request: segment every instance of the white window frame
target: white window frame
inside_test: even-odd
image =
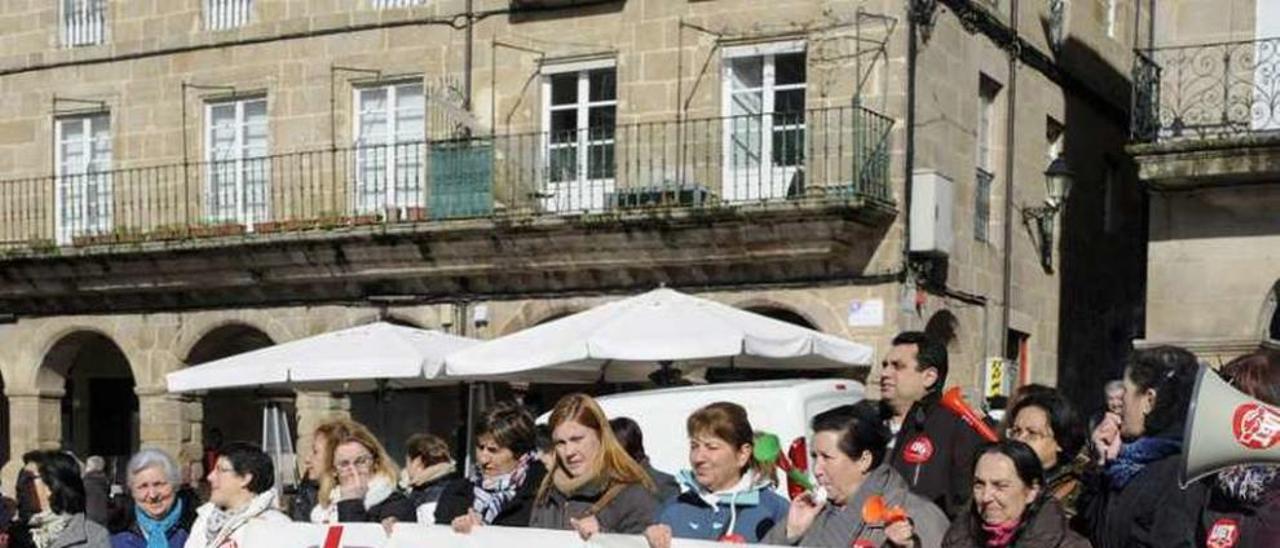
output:
[[[59,23],[61,38],[61,42],[64,47],[74,47],[96,45],[104,43],[105,39],[108,0],[59,0],[60,12]]]
[[[998,176],[995,170],[993,154],[995,148],[997,108],[1002,88],[999,83],[985,75],[979,75],[978,110],[975,131],[975,165],[974,206],[974,239],[984,243],[990,240],[990,233],[991,194]],[[982,181],[984,174],[988,179]]]
[[[1103,0],[1106,2],[1105,21],[1105,31],[1107,38],[1117,38],[1117,23],[1119,7],[1119,0]]]
[[[541,87],[542,167],[544,172],[541,205],[544,211],[568,213],[601,211],[606,207],[607,197],[615,192],[616,180],[616,132],[618,100],[618,75],[615,59],[603,58],[542,65],[540,71],[542,78]],[[552,143],[551,134],[552,112],[575,110],[578,136],[569,146],[575,149],[576,177],[563,181],[551,181],[551,151],[559,146]],[[614,146],[614,177],[595,179],[590,178],[589,162],[591,147]],[[590,139],[590,109],[613,107],[615,114],[615,133],[612,139]],[[577,101],[569,105],[552,105],[552,77],[570,73],[577,74]],[[614,99],[592,101],[590,95],[590,72],[598,70],[612,70],[614,74]]]
[[[244,224],[251,231],[255,223],[266,221],[270,218],[271,205],[270,140],[270,107],[266,96],[249,97],[206,101],[205,106],[205,126],[204,130],[205,154],[204,216],[207,221]],[[235,111],[233,126],[235,135],[232,151],[234,157],[224,160],[215,159],[213,109],[226,105],[234,105]],[[246,147],[245,131],[250,121],[245,117],[246,105],[258,102],[264,103],[263,119],[266,139],[263,156],[246,156],[244,152]],[[214,194],[221,189],[215,188],[215,169],[219,169],[222,162],[230,162],[233,176],[234,202],[234,211],[229,215],[216,210]],[[254,211],[249,208],[247,193],[255,190],[248,187],[256,182],[261,184],[262,198],[261,211]],[[252,181],[245,175],[248,169],[257,169],[261,176],[261,181]],[[252,162],[261,162],[260,167],[254,166]]]
[[[721,196],[727,201],[761,200],[785,197],[799,166],[775,166],[773,162],[773,138],[775,131],[797,128],[774,124],[776,91],[804,90],[807,102],[808,75],[807,66],[805,82],[797,84],[776,84],[776,59],[778,55],[805,53],[805,62],[808,63],[807,44],[802,40],[783,41],[725,47],[722,51],[722,71],[721,110],[723,119],[722,136],[722,173]],[[762,95],[758,167],[749,165],[744,168],[733,164],[735,124],[732,101],[735,92],[759,91]],[[762,87],[758,90],[734,90],[730,64],[737,59],[762,57]]]
[[[113,152],[110,112],[104,111],[56,117],[54,121],[55,131],[55,213],[57,242],[64,245],[70,244],[75,236],[106,233],[113,229],[113,214],[112,161]],[[69,173],[65,161],[65,129],[68,124],[81,124],[83,139],[83,161]],[[95,157],[93,120],[105,118],[107,126],[105,159]],[[69,225],[64,213],[64,207],[75,207],[78,211],[74,217],[80,223]],[[90,210],[96,206],[97,216],[92,216]],[[96,196],[87,196],[91,190],[96,190]],[[97,163],[97,169],[90,169]]]
[[[353,206],[357,213],[380,213],[387,209],[399,209],[425,206],[426,163],[426,86],[419,80],[400,80],[394,82],[355,86],[352,91],[352,138],[354,159],[355,181]],[[381,89],[387,93],[383,114],[387,125],[386,140],[381,143],[368,143],[362,132],[363,111],[361,99],[363,93]],[[418,88],[422,104],[420,108],[422,119],[417,138],[404,141],[400,140],[401,119],[396,105],[402,88],[414,86]],[[367,197],[376,194],[366,191],[366,185],[378,183],[365,180],[366,171],[363,166],[369,153],[377,154],[379,150],[386,151],[380,178],[384,181],[380,199],[370,202]],[[400,192],[401,170],[406,158],[410,153],[418,156],[416,180],[405,189],[413,192]],[[420,144],[410,147],[415,142]]]
[[[204,6],[204,21],[206,30],[224,30],[237,28],[247,25],[252,19],[254,0],[203,0]]]

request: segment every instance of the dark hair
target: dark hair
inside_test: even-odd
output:
[[[1280,352],[1272,350],[1262,350],[1235,358],[1221,368],[1220,373],[1231,385],[1252,397],[1274,406],[1280,406]]]
[[[633,420],[627,417],[616,417],[609,421],[610,426],[619,442],[629,455],[639,463],[643,463],[647,458],[643,443],[643,434],[639,425]]]
[[[241,476],[251,475],[252,479],[246,488],[253,493],[258,494],[264,492],[271,488],[274,483],[274,466],[271,459],[258,445],[248,442],[237,441],[229,443],[222,447],[219,453],[219,458],[226,459],[236,473]]]
[[[719,401],[704,406],[694,411],[686,420],[686,433],[691,439],[699,435],[707,434],[724,440],[736,451],[747,445],[754,449],[755,441],[755,433],[745,408],[735,403],[723,401]],[[751,469],[755,470],[758,478],[774,478],[774,470],[756,459],[753,450],[747,463],[739,472],[744,474]]]
[[[839,450],[853,460],[859,459],[864,452],[869,452],[872,458],[871,467],[873,469],[882,463],[887,451],[886,447],[891,437],[890,431],[881,419],[878,403],[870,400],[863,400],[856,404],[837,407],[818,414],[811,421],[811,427],[815,434],[821,432],[836,432],[840,434],[838,445]]]
[[[928,392],[938,392],[945,386],[949,369],[948,353],[945,345],[936,339],[920,331],[906,331],[898,334],[892,341],[892,346],[915,345],[917,349],[916,361],[918,372],[928,368],[934,368],[937,374],[937,380],[932,386],[928,387]]]
[[[537,450],[541,452],[549,452],[554,450],[554,443],[551,434],[551,428],[545,423],[535,425],[535,445]]]
[[[409,437],[405,444],[405,453],[407,461],[419,458],[425,467],[452,460],[450,449],[446,441],[437,436],[430,434],[418,433]]]
[[[1198,362],[1194,355],[1182,348],[1171,346],[1160,346],[1154,348],[1138,350],[1133,353],[1126,368],[1126,376],[1140,391],[1153,390],[1156,394],[1155,402],[1152,410],[1144,420],[1144,436],[1159,435],[1181,437],[1198,368]]]
[[[487,412],[475,431],[475,440],[487,436],[492,437],[498,446],[509,449],[518,457],[535,449],[534,428],[534,422],[529,412],[522,406],[514,402],[507,401],[498,403]]]
[[[1036,499],[1026,507],[1012,538],[1008,546],[1017,546],[1019,538],[1030,526],[1036,515],[1050,496],[1041,462],[1032,448],[1023,442],[1015,440],[1004,440],[987,443],[979,447],[974,459],[973,470],[976,478],[977,463],[983,455],[998,454],[1010,459],[1020,480],[1029,487],[1039,487],[1040,491]],[[973,524],[972,530],[976,533],[979,546],[987,546],[988,534],[982,526],[981,517],[978,513],[976,504],[970,504],[970,518]]]
[[[48,450],[29,454],[31,458],[30,462],[36,466],[39,478],[48,488],[50,493],[48,510],[60,514],[77,514],[85,512],[85,489],[82,479],[80,466],[74,457],[64,452]]]
[[[1021,411],[1029,407],[1039,408],[1046,413],[1053,437],[1061,449],[1059,464],[1068,464],[1083,447],[1085,440],[1084,428],[1079,415],[1070,401],[1055,389],[1050,388],[1046,390],[1036,390],[1018,399],[1008,414],[1008,422],[1011,426]]]

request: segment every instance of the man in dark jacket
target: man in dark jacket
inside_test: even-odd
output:
[[[977,432],[956,415],[938,404],[948,371],[948,358],[946,346],[921,332],[904,332],[895,337],[883,363],[879,382],[882,402],[887,424],[895,434],[891,447],[890,465],[905,478],[913,491],[935,503],[952,519],[964,512],[972,487],[973,456],[983,441]]]
[[[109,525],[109,514],[110,483],[105,472],[105,462],[102,456],[93,455],[86,459],[83,480],[85,491],[85,512],[87,518],[105,527]]]

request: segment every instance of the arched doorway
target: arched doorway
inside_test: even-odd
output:
[[[239,441],[261,442],[263,405],[270,400],[281,403],[289,419],[291,431],[296,428],[293,391],[285,389],[261,390],[233,390],[212,390],[202,398],[203,414],[203,429],[202,438],[206,447],[215,449],[224,442]],[[269,336],[254,327],[242,324],[229,324],[214,329],[201,338],[192,348],[186,361],[190,367],[238,354],[271,346],[275,343]]]
[[[41,363],[40,384],[45,389],[63,388],[65,392],[61,402],[60,422],[62,446],[82,458],[94,455],[103,456],[119,476],[123,463],[139,446],[139,406],[132,369],[124,353],[110,338],[97,332],[79,331],[66,336],[52,346]]]
[[[768,306],[759,306],[755,307],[747,307],[745,310],[759,314],[777,320],[807,328],[817,330],[817,327],[805,317],[794,311],[785,308]]]

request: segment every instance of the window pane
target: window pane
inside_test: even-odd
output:
[[[558,105],[573,104],[577,102],[578,92],[578,73],[566,73],[551,75],[551,105]]]
[[[746,58],[737,58],[729,60],[729,76],[732,90],[760,89],[763,84],[763,57],[748,57]]]
[[[806,56],[804,52],[781,54],[775,56],[775,79],[777,85],[798,84],[806,83]]]
[[[551,119],[550,136],[551,142],[556,143],[573,142],[577,140],[577,110],[561,110],[551,112]]]
[[[590,71],[588,74],[589,81],[590,101],[603,101],[616,100],[616,74],[615,69],[610,68]]]
[[[803,164],[804,150],[804,131],[802,127],[794,129],[774,129],[772,137],[772,161],[774,165],[785,166],[797,166]]]
[[[762,92],[758,91],[752,92],[737,92],[732,94],[730,110],[730,116],[756,115],[763,113],[763,97]]]
[[[549,181],[556,182],[571,181],[577,179],[577,147],[572,145],[561,145],[552,148],[549,152]]]
[[[614,177],[614,144],[601,144],[587,147],[588,159],[588,177],[592,179],[608,179]]]
[[[805,91],[802,89],[792,89],[794,90],[777,91],[774,95],[774,99],[775,103],[774,108],[775,112],[790,113],[802,113],[805,107]]]
[[[609,106],[607,107],[594,107],[589,110],[589,135],[591,140],[608,139],[613,139],[616,123],[616,107]]]
[[[397,142],[417,141],[423,139],[425,132],[423,87],[419,84],[401,85],[397,90],[396,107],[396,131]]]

